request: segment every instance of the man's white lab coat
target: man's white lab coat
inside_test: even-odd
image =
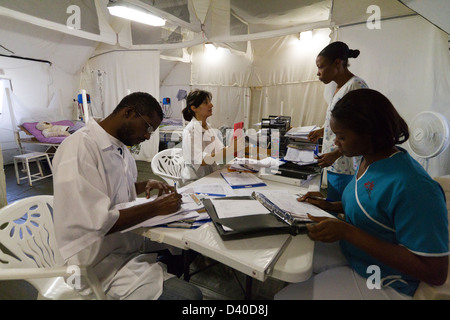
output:
[[[114,299],[124,299],[139,286],[148,285],[150,289],[145,291],[146,296],[139,298],[146,299],[157,299],[162,292],[163,281],[170,277],[159,263],[155,263],[155,256],[147,254],[140,254],[139,250],[143,244],[144,238],[136,234],[118,232],[106,235],[119,217],[119,212],[116,206],[136,199],[135,182],[137,178],[137,170],[135,161],[125,145],[107,133],[95,120],[90,120],[86,126],[67,138],[58,149],[53,160],[54,174],[54,218],[56,235],[62,256],[69,264],[78,264],[92,266],[108,296]]]

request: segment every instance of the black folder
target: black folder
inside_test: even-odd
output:
[[[287,233],[294,235],[306,232],[306,224],[310,222],[293,219],[290,214],[280,209],[263,195],[253,192],[252,196],[233,196],[219,199],[224,200],[251,200],[260,201],[271,213],[228,218],[219,218],[215,209],[213,203],[210,199],[203,199],[204,206],[219,234],[223,240],[231,240],[266,235]]]

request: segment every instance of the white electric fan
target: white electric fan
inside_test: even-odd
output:
[[[428,172],[428,160],[442,153],[448,146],[450,142],[450,131],[448,121],[442,114],[431,111],[424,111],[415,116],[409,125],[410,135],[408,142],[412,152],[414,154],[418,157],[425,159],[425,168]]]

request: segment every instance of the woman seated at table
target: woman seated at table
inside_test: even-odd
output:
[[[407,125],[387,98],[377,91],[369,89],[359,89],[347,93],[336,105],[331,114],[330,127],[336,135],[335,144],[346,157],[362,155],[362,161],[355,175],[344,191],[341,202],[330,202],[307,194],[298,200],[315,204],[324,209],[345,214],[345,221],[331,218],[312,218],[316,223],[308,226],[309,237],[316,241],[314,275],[310,280],[289,286],[278,293],[277,299],[405,299],[413,297],[420,281],[435,285],[442,285],[447,279],[449,250],[448,219],[444,193],[437,182],[431,179],[421,165],[410,156],[406,150],[397,146],[407,140],[409,136]],[[333,245],[340,241],[340,247]]]
[[[183,116],[186,121],[190,121],[183,131],[183,139],[182,146],[185,165],[182,171],[183,184],[187,183],[205,176],[220,168],[220,165],[225,163],[233,158],[234,153],[237,149],[238,145],[243,145],[243,141],[235,140],[232,146],[225,147],[219,130],[214,129],[207,123],[207,119],[212,115],[213,105],[211,102],[212,96],[210,92],[202,90],[194,90],[187,95],[186,107],[182,110]]]

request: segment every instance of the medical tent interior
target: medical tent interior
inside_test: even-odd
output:
[[[450,58],[449,54],[450,4],[447,0],[277,0],[125,0],[129,4],[139,7],[166,20],[164,26],[152,26],[112,16],[107,7],[118,1],[98,0],[0,0],[0,143],[4,165],[11,164],[14,156],[21,152],[15,135],[18,126],[25,122],[40,121],[50,122],[77,118],[78,95],[83,92],[89,95],[91,116],[100,119],[109,115],[121,99],[130,92],[141,91],[148,92],[158,99],[165,108],[167,118],[180,121],[187,93],[193,89],[203,89],[211,91],[215,110],[210,120],[211,127],[232,126],[243,120],[245,129],[256,129],[262,118],[272,115],[291,116],[291,126],[323,125],[329,97],[334,90],[333,83],[325,85],[317,78],[316,56],[329,42],[342,41],[361,52],[359,58],[350,60],[350,71],[364,79],[370,87],[385,94],[408,123],[422,111],[435,111],[450,120]],[[430,176],[450,175],[450,147],[431,159],[415,158],[424,166],[426,161]],[[157,133],[134,153],[137,160],[149,161],[160,150]],[[41,150],[43,146],[30,146],[26,148]]]
[[[234,124],[242,121],[246,130],[259,128],[261,120],[270,116],[290,116],[292,127],[323,126],[329,101],[335,89],[336,83],[324,84],[318,79],[316,61],[317,54],[332,41],[343,41],[352,49],[360,50],[359,58],[350,60],[349,70],[365,80],[369,87],[383,93],[393,104],[409,125],[417,115],[427,111],[437,112],[450,124],[450,2],[445,0],[136,0],[0,0],[0,160],[2,168],[13,163],[13,157],[23,152],[19,139],[27,137],[17,129],[24,123],[86,120],[87,115],[99,120],[109,115],[124,96],[131,92],[143,91],[152,94],[161,104],[167,121],[184,124],[181,111],[186,103],[186,94],[195,88],[211,91],[214,111],[208,122],[214,128],[233,128]],[[111,15],[107,7],[123,2],[165,19],[164,26],[151,26]],[[434,177],[450,175],[450,147],[429,159],[410,153]],[[150,163],[155,154],[161,150],[160,134],[155,134],[132,152],[136,160]],[[0,170],[0,207],[6,204],[6,187],[4,170]],[[80,94],[83,101],[89,96],[88,112],[84,119],[80,118]],[[46,145],[26,145],[26,150],[45,151]],[[401,145],[411,152],[409,143]]]

